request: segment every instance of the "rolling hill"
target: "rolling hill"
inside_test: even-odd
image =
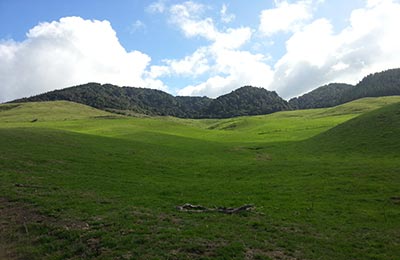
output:
[[[182,119],[170,117],[131,117],[115,115],[72,102],[41,102],[0,104],[0,255],[18,259],[281,259],[395,259],[400,255],[398,231],[400,227],[399,186],[400,182],[399,109],[400,96],[361,99],[335,107],[307,110],[283,111],[266,115],[246,116],[224,119]],[[208,207],[237,207],[251,203],[255,208],[251,211],[238,214],[226,214],[215,212],[186,212],[177,210],[177,206],[186,203]]]
[[[23,122],[30,121],[28,122],[48,121],[73,120],[108,117],[119,117],[117,115],[93,108],[89,106],[67,101],[48,101],[44,102],[36,102],[16,103],[0,105],[0,114],[1,112],[0,122],[4,123],[11,122]]]
[[[315,145],[319,150],[334,151],[334,152],[343,151],[357,153],[371,153],[375,156],[379,156],[383,155],[387,157],[394,155],[398,156],[400,149],[400,103],[395,103],[362,115],[337,126],[313,138],[309,141],[317,143]]]

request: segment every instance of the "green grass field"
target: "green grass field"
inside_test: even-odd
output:
[[[119,116],[78,104],[67,102],[55,102],[8,104],[0,105],[0,259],[285,259],[289,260],[312,259],[400,259],[400,96],[362,99],[333,108],[282,112],[268,115],[217,120],[193,120],[164,117],[140,118]],[[246,204],[254,204],[255,210],[231,215],[214,212],[194,213],[177,211],[175,207],[185,203],[197,204],[208,207],[236,207]]]

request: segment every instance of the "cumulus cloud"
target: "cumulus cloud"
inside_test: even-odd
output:
[[[221,21],[224,23],[229,23],[233,21],[234,19],[235,21],[236,16],[234,14],[230,13],[228,13],[228,6],[225,4],[223,4],[220,11]]]
[[[321,85],[331,82],[344,82],[354,84],[367,74],[395,67],[400,67],[400,38],[397,27],[400,22],[400,4],[391,0],[370,0],[365,7],[353,11],[349,19],[349,26],[335,34],[332,23],[325,19],[318,19],[307,25],[290,37],[286,43],[286,54],[274,65],[274,80],[271,88],[276,90],[284,97],[289,97],[301,94]]]
[[[204,95],[215,97],[244,85],[254,85],[277,91],[284,99],[296,96],[329,82],[355,83],[367,74],[391,68],[400,67],[400,38],[397,27],[400,23],[400,2],[393,0],[366,0],[364,7],[352,11],[347,20],[349,24],[339,31],[328,18],[313,18],[315,4],[324,2],[320,0],[300,0],[295,2],[286,0],[275,0],[276,8],[262,11],[258,31],[248,27],[229,28],[225,23],[221,29],[217,26],[225,14],[229,15],[226,4],[215,16],[208,15],[211,7],[192,1],[171,5],[166,1],[161,0],[150,5],[148,11],[165,15],[169,23],[173,25],[188,39],[201,38],[205,43],[192,52],[176,59],[166,59],[155,65],[150,65],[151,59],[147,54],[137,51],[127,51],[120,44],[115,32],[108,21],[87,20],[77,17],[68,17],[49,23],[42,23],[33,28],[27,33],[26,40],[19,42],[8,40],[0,41],[0,102],[91,81],[114,84],[147,87],[168,90],[161,78],[170,77],[174,80],[184,77],[195,82],[177,91],[178,95]],[[278,32],[288,32],[284,35],[278,35],[279,41],[286,36],[284,53],[276,60],[270,59],[268,47],[254,49],[250,47],[275,40]],[[139,20],[137,27],[142,27]],[[285,21],[278,22],[283,17]]]
[[[239,60],[235,60],[235,57],[239,57],[237,49],[247,42],[251,37],[251,30],[248,28],[239,28],[235,29],[229,28],[225,33],[218,32],[215,38],[210,45],[200,47],[191,54],[180,59],[163,60],[165,65],[161,66],[152,66],[151,71],[153,75],[158,77],[167,76],[183,76],[196,78],[197,77],[206,74],[233,73],[233,70],[227,69],[236,66],[241,66],[244,72],[248,71],[241,65],[244,63]],[[180,96],[183,93],[188,93],[187,89],[179,92]],[[260,56],[254,55],[255,60],[260,60]],[[247,52],[247,61],[250,53]],[[240,84],[237,81],[236,84]]]
[[[189,1],[181,4],[174,5],[170,7],[170,21],[180,29],[186,37],[190,38],[196,36],[209,40],[210,44],[199,48],[190,55],[181,59],[165,61],[166,65],[163,69],[164,75],[182,75],[196,77],[206,74],[208,79],[196,85],[190,85],[178,91],[178,95],[205,95],[213,97],[223,94],[244,85],[251,85],[264,86],[269,83],[272,78],[271,68],[265,64],[266,57],[261,54],[254,54],[240,49],[252,38],[252,31],[250,27],[228,28],[222,31],[217,28],[213,19],[204,15],[207,9],[204,5]],[[223,7],[221,12],[227,14],[227,9]]]
[[[202,19],[201,17],[206,9],[205,5],[191,1],[188,1],[181,4],[172,5],[169,9],[169,21],[173,24],[178,26],[186,37],[191,37],[198,36],[203,37],[209,40],[214,40],[218,33],[214,25],[213,19],[209,17]]]
[[[168,65],[170,73],[174,73],[178,75],[187,76],[196,76],[201,75],[209,71],[210,67],[207,55],[208,50],[204,47],[196,50],[194,53],[179,60],[165,60]]]
[[[269,86],[273,77],[273,73],[270,67],[265,62],[265,56],[261,54],[253,54],[249,52],[225,49],[214,53],[215,63],[213,68],[216,75],[209,78],[206,81],[196,85],[191,85],[182,89],[177,93],[180,95],[190,95],[201,96],[206,95],[211,97],[215,97],[233,90],[241,86],[247,85],[260,86]]]
[[[239,48],[251,39],[251,30],[248,28],[240,28],[234,29],[230,28],[225,32],[218,32],[218,35],[210,45],[200,48],[193,53],[190,58],[186,57],[182,60],[176,62],[180,63],[193,60],[197,65],[192,64],[185,64],[186,69],[196,66],[198,69],[200,64],[196,62],[197,60],[193,58],[198,56],[198,53],[201,52],[202,61],[208,68],[202,72],[208,72],[208,75],[213,75],[203,82],[196,85],[190,85],[178,91],[178,95],[192,95],[201,96],[206,95],[211,97],[215,97],[228,92],[244,85],[266,86],[270,85],[273,76],[271,68],[265,62],[268,58],[261,54],[254,54]],[[198,76],[198,70],[191,69],[186,71],[193,76]]]
[[[261,15],[260,20],[260,28],[264,28],[264,39],[270,39],[271,35],[281,31],[291,32],[286,41],[286,51],[274,64],[270,65],[272,61],[268,59],[268,53],[252,53],[241,48],[252,39],[253,32],[249,27],[239,28],[229,28],[224,31],[218,30],[212,20],[193,15],[188,15],[187,19],[197,18],[192,22],[201,24],[208,20],[208,32],[213,32],[205,34],[203,30],[193,30],[191,34],[201,36],[210,41],[211,45],[203,47],[203,60],[207,61],[207,78],[201,83],[187,86],[179,91],[179,95],[206,95],[214,97],[247,84],[264,87],[271,90],[276,90],[284,99],[299,95],[322,85],[332,82],[342,82],[355,84],[367,74],[391,68],[400,67],[400,38],[397,27],[400,22],[400,4],[393,0],[368,0],[364,7],[352,11],[348,19],[349,23],[344,29],[337,31],[331,21],[325,18],[312,19],[312,5],[324,2],[320,0],[304,0],[289,4],[287,1],[276,1],[277,8],[272,10],[278,14],[283,11],[290,13],[294,12],[296,15],[277,27],[264,27],[265,16]],[[177,23],[184,32],[184,26]],[[271,16],[271,11],[266,13]]]
[[[312,18],[312,0],[304,0],[293,3],[289,3],[288,1],[275,1],[276,8],[268,9],[261,12],[260,19],[260,24],[259,28],[260,32],[267,36],[271,36],[276,33],[281,32],[293,32],[301,28],[304,23]]]
[[[92,81],[96,82],[148,87],[165,88],[161,81],[150,77],[146,70],[151,60],[149,56],[138,51],[126,51],[119,42],[115,32],[108,21],[86,20],[79,17],[66,17],[58,21],[41,23],[30,30],[27,34],[27,39],[21,42],[9,41],[0,41],[0,80],[5,87],[0,88],[0,101],[4,101],[36,94],[55,89]]]

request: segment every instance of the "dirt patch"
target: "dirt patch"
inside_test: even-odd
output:
[[[53,234],[60,234],[74,230],[85,232],[90,229],[89,223],[77,220],[69,219],[64,220],[51,216],[42,213],[33,205],[0,197],[0,259],[18,259],[21,257],[24,259],[29,259],[19,255],[16,249],[22,245],[30,246],[37,242],[38,238],[42,235],[46,236],[50,236],[54,235],[53,239],[64,239]],[[37,232],[42,229],[44,230],[42,234]]]
[[[88,223],[82,221],[76,220],[61,220],[54,217],[45,215],[41,213],[35,209],[31,206],[20,202],[11,201],[4,198],[0,198],[0,230],[1,232],[6,230],[10,224],[16,225],[24,229],[25,233],[29,234],[28,224],[42,224],[51,225],[58,228],[62,228],[66,230],[87,230],[90,228]],[[33,188],[37,188],[35,185]]]
[[[55,221],[55,219],[51,217],[42,215],[39,212],[24,204],[19,202],[8,200],[4,198],[0,198],[0,233],[4,233],[10,224],[16,224],[20,226],[26,226],[27,223],[37,223],[48,222],[50,223]]]
[[[0,241],[0,259],[5,260],[12,260],[17,259],[15,255],[8,249],[2,244],[1,243],[1,239]]]
[[[52,218],[41,214],[35,210],[20,202],[13,201],[0,197],[0,259],[18,259],[14,245],[18,242],[14,240],[18,233],[22,237],[20,238],[28,240],[30,235],[29,224],[38,224],[48,222],[52,222],[56,221]]]

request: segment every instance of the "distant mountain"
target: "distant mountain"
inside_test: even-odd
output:
[[[320,87],[299,97],[293,98],[289,101],[289,105],[294,109],[303,109],[318,108],[331,107],[355,100],[360,98],[400,95],[400,69],[393,69],[368,75],[355,86],[347,84],[334,83]]]
[[[332,107],[343,103],[343,95],[353,87],[353,85],[338,83],[333,83],[320,87],[314,90],[299,97],[293,98],[289,101],[289,105],[294,109],[302,109],[319,108]]]
[[[243,87],[226,95],[213,99],[206,97],[175,97],[169,94],[159,90],[129,87],[120,87],[109,84],[89,83],[82,85],[53,91],[32,97],[20,99],[12,102],[30,102],[45,101],[66,100],[84,104],[101,109],[119,113],[127,113],[131,112],[150,115],[172,116],[184,118],[225,118],[244,115],[254,115],[265,114],[289,109],[288,104],[274,92],[268,91],[262,88],[257,88],[249,86]]]

